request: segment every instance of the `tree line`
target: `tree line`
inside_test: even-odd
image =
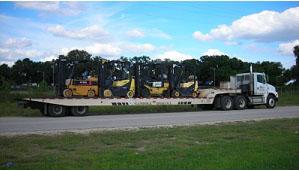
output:
[[[250,65],[253,65],[253,72],[263,72],[267,74],[269,83],[276,86],[280,86],[292,79],[298,79],[293,85],[298,85],[299,67],[298,61],[299,51],[299,44],[293,48],[294,55],[296,58],[296,64],[289,69],[285,69],[280,62],[273,62],[267,61],[252,63],[243,61],[236,58],[231,58],[227,55],[215,56],[204,56],[200,57],[200,60],[196,59],[185,60],[180,62],[168,59],[162,60],[156,60],[153,62],[159,62],[166,65],[175,64],[183,64],[190,67],[189,69],[194,69],[201,85],[204,85],[208,82],[212,82],[214,79],[214,70],[215,72],[216,87],[222,81],[229,81],[230,77],[239,73],[249,72]],[[58,70],[58,65],[57,67],[58,60],[63,58],[67,59],[67,66],[71,69],[74,59],[85,62],[76,64],[76,69],[75,76],[78,76],[87,70],[96,75],[98,68],[98,64],[102,57],[98,56],[92,57],[92,55],[83,50],[72,50],[66,55],[61,55],[55,60],[43,62],[35,62],[27,58],[15,62],[13,66],[9,67],[6,63],[0,66],[0,77],[1,75],[0,85],[3,90],[3,86],[20,85],[25,84],[29,85],[33,83],[41,84],[40,83],[51,85],[56,77],[55,74]],[[122,56],[118,60],[128,61],[134,63],[136,62],[146,64],[152,62],[151,58],[147,56],[134,57],[130,58]]]

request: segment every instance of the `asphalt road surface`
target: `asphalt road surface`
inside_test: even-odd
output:
[[[210,111],[188,112],[166,113],[136,114],[103,115],[80,117],[63,117],[59,118],[47,117],[0,117],[0,134],[15,133],[22,133],[50,131],[65,130],[71,131],[74,130],[80,130],[104,128],[122,128],[156,126],[199,124],[206,123],[236,121],[251,120],[271,118],[299,117],[299,106],[293,106],[289,107],[277,107],[273,109],[255,109],[224,111]]]

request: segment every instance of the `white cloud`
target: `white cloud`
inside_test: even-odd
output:
[[[0,48],[0,61],[17,61],[18,59],[29,58],[33,58],[42,57],[45,53],[41,51],[39,51],[35,49],[28,50],[20,49],[14,49]]]
[[[235,39],[253,40],[257,42],[273,42],[278,41],[293,40],[298,38],[299,14],[299,7],[294,8],[290,8],[280,13],[273,11],[262,11],[262,12],[246,16],[234,21],[232,25],[228,26],[224,24],[220,25],[216,28],[211,30],[208,34],[204,34],[199,31],[194,32],[193,37],[201,41],[222,40],[237,40]]]
[[[172,39],[172,36],[158,29],[152,29],[149,31],[151,36],[164,39]]]
[[[0,47],[11,48],[21,48],[30,47],[32,44],[32,42],[28,39],[24,37],[20,39],[10,38],[5,41],[6,42],[0,43]]]
[[[237,46],[242,44],[239,42],[232,42],[228,41],[223,43],[228,46]]]
[[[10,67],[14,65],[15,62],[13,61],[2,61],[1,60],[0,65],[5,64],[6,64]]]
[[[225,53],[220,51],[217,49],[207,49],[209,50],[205,52],[200,56],[215,56],[228,55],[226,54]]]
[[[293,50],[293,48],[297,45],[299,45],[299,40],[296,40],[290,43],[284,43],[280,44],[278,48],[278,52],[282,55],[292,56],[294,55]]]
[[[194,57],[190,55],[181,53],[176,51],[169,51],[165,52],[166,53],[156,55],[153,59],[159,59],[163,60],[166,59],[170,59],[176,61],[181,61],[189,59],[193,59]]]
[[[99,26],[95,25],[87,27],[82,29],[74,30],[67,30],[61,25],[57,25],[54,27],[49,27],[48,30],[50,32],[54,35],[60,37],[65,37],[77,39],[84,39],[100,41],[107,41],[111,39],[111,37],[109,33]]]
[[[51,55],[52,56],[48,56],[44,58],[41,58],[40,60],[41,62],[52,61],[53,59],[57,59],[57,56]]]
[[[138,30],[135,29],[133,30],[128,31],[125,33],[127,37],[137,38],[141,38],[145,37],[145,34],[142,32]]]
[[[98,55],[103,57],[107,57],[105,56],[111,57],[120,56],[122,51],[119,47],[111,45],[112,44],[105,44],[95,43],[94,45],[86,47],[87,48],[84,48],[85,50],[93,55]]]
[[[137,44],[131,43],[125,42],[127,43],[123,43],[120,45],[124,50],[125,51],[137,53],[148,52],[153,52],[157,50],[157,49],[154,45],[150,44]]]
[[[24,8],[37,10],[42,12],[42,15],[45,15],[45,13],[53,13],[57,15],[64,16],[75,16],[79,15],[82,9],[82,4],[80,5],[79,6],[78,2],[61,2],[55,1],[51,2],[47,1],[40,2],[36,1],[32,2],[28,1],[22,1],[18,2],[15,2],[15,6],[19,8]]]
[[[193,38],[194,38],[201,41],[211,41],[213,38],[208,34],[204,34],[199,31],[197,31],[193,33]]]

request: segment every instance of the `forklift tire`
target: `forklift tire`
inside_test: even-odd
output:
[[[73,95],[71,90],[69,89],[65,89],[63,92],[63,96],[66,97],[71,97]]]
[[[268,95],[267,100],[266,107],[269,108],[274,108],[276,104],[276,101],[273,95]]]
[[[133,90],[132,92],[131,90],[127,92],[127,96],[128,98],[132,98],[134,95]]]
[[[147,88],[143,88],[145,89],[142,89],[141,94],[142,97],[146,98],[150,96],[150,93],[148,89]]]
[[[242,110],[246,108],[247,106],[247,101],[245,97],[243,96],[236,96],[234,99],[234,106],[236,110]]]
[[[179,97],[180,95],[179,91],[176,91],[176,89],[173,93],[174,97]]]
[[[104,97],[112,97],[112,93],[111,90],[107,89],[105,90],[104,91]]]
[[[220,100],[221,105],[221,109],[227,111],[232,109],[233,107],[233,99],[229,96],[222,96]]]
[[[66,107],[65,106],[57,105],[50,104],[48,110],[49,116],[56,117],[60,117],[65,116],[66,111]]]
[[[74,106],[72,107],[71,108],[71,114],[74,116],[85,116],[88,112],[88,106]]]
[[[198,96],[197,92],[193,92],[192,95],[193,98],[196,98]]]
[[[93,90],[89,90],[87,94],[88,97],[95,97],[95,91]]]

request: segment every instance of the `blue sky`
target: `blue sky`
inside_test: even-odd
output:
[[[61,54],[65,54],[73,49],[84,49],[94,56],[98,55],[110,59],[122,56],[130,57],[144,55],[149,56],[153,59],[168,58],[175,60],[181,60],[194,58],[198,59],[203,55],[217,55],[226,54],[231,57],[236,57],[248,62],[265,61],[281,62],[286,69],[295,64],[295,58],[292,52],[292,46],[299,44],[299,11],[298,2],[193,2],[169,2],[164,2],[0,2],[0,64],[5,63],[11,65],[17,60],[27,57],[35,61],[45,61],[53,59]]]

